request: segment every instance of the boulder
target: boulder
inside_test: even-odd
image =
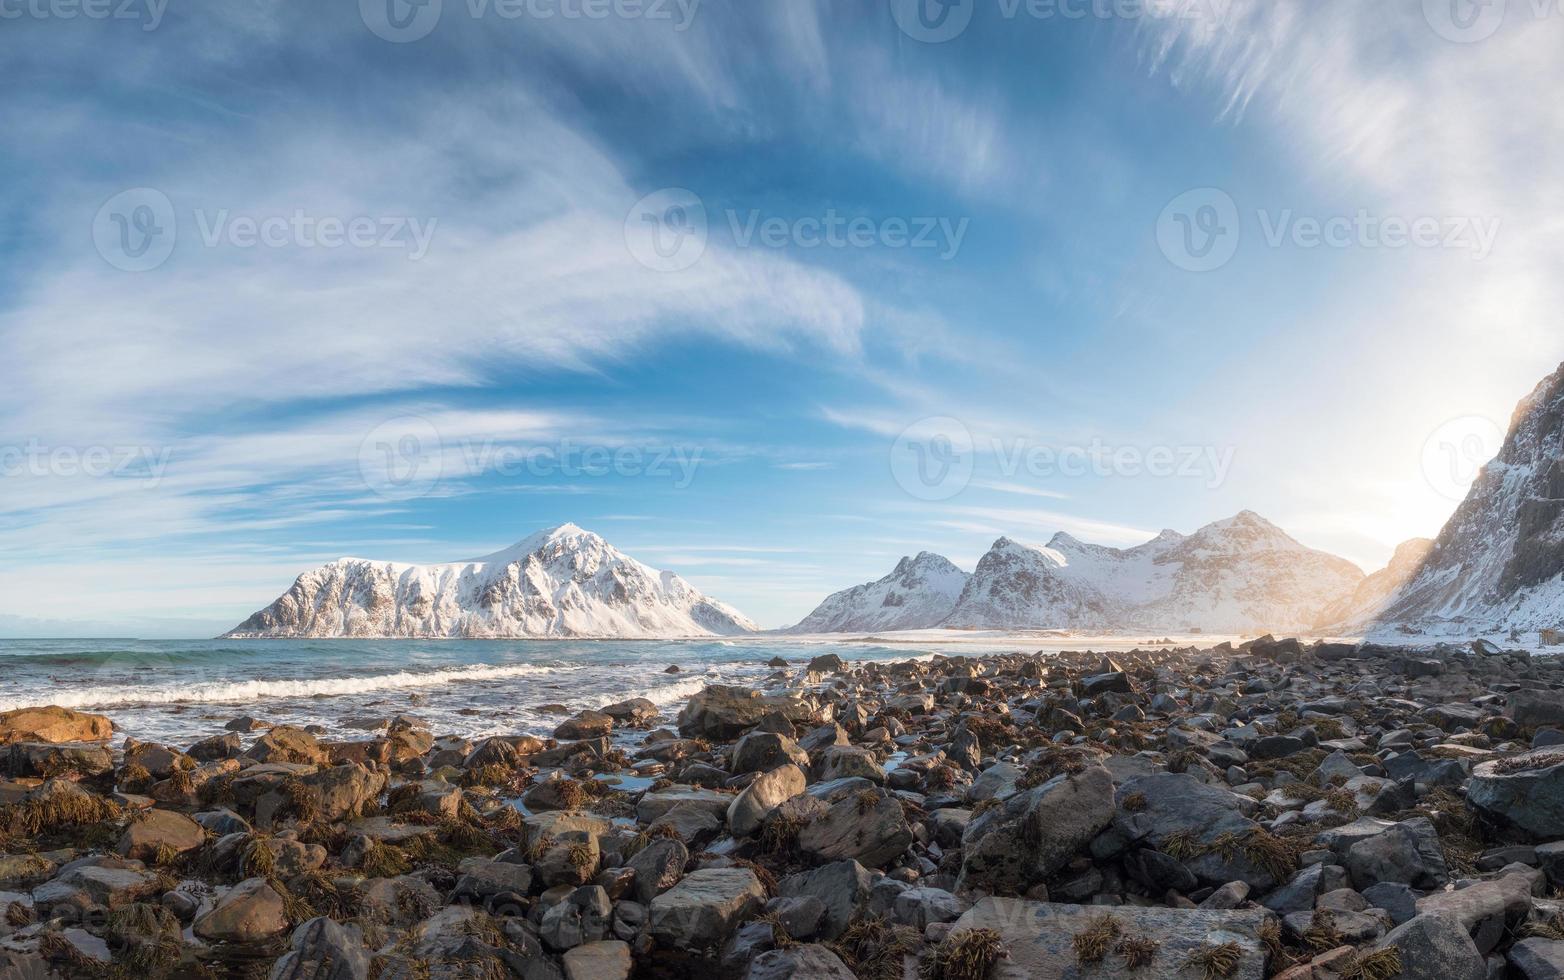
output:
[[[1007,953],[988,974],[988,980],[1030,980],[1041,977],[1114,980],[1133,975],[1138,980],[1184,980],[1199,973],[1188,968],[1190,957],[1208,947],[1235,943],[1239,957],[1231,972],[1222,974],[1232,980],[1260,980],[1265,976],[1266,952],[1258,933],[1269,914],[1262,910],[1221,910],[1081,906],[991,897],[983,899],[953,925],[951,936],[977,929],[996,930]],[[1131,973],[1122,954],[1111,948],[1099,963],[1080,964],[1072,943],[1074,936],[1087,931],[1102,915],[1112,915],[1123,936],[1150,939],[1161,943],[1150,961]]]
[[[687,951],[695,951],[719,948],[743,919],[765,902],[765,891],[756,875],[746,868],[712,868],[693,871],[671,889],[657,896],[650,904],[649,933],[660,945]]]
[[[121,837],[115,849],[117,854],[146,862],[163,861],[167,855],[180,855],[199,848],[205,843],[205,830],[200,824],[185,815],[161,809],[150,809],[132,822]]]
[[[627,866],[634,871],[634,887],[636,900],[648,906],[656,896],[677,884],[689,859],[689,851],[680,840],[669,838],[655,838],[627,861]]]
[[[84,713],[56,706],[25,708],[0,713],[0,746],[20,742],[58,743],[107,741],[113,737],[113,724],[106,716]]]
[[[1564,725],[1564,691],[1517,690],[1507,696],[1503,714],[1523,727],[1535,727]]]
[[[564,973],[566,980],[628,980],[632,967],[631,949],[627,943],[617,940],[603,940],[580,945],[566,952],[563,957]]]
[[[871,750],[858,746],[829,746],[820,752],[814,766],[814,774],[817,781],[824,782],[848,778],[862,778],[883,786],[887,776]]]
[[[783,802],[805,791],[807,781],[803,771],[796,765],[788,764],[765,773],[757,778],[734,799],[725,813],[729,830],[736,837],[749,836],[757,831],[768,814]]]
[[[815,898],[824,904],[824,916],[820,929],[821,938],[829,940],[837,938],[848,926],[857,913],[867,905],[873,882],[870,872],[856,861],[848,860],[829,864],[813,870],[784,877],[778,884],[779,895],[784,898]]]
[[[809,754],[792,739],[785,735],[769,732],[755,731],[746,735],[737,742],[732,751],[731,771],[737,775],[753,772],[764,772],[789,763],[801,766],[809,766]]]
[[[734,739],[759,723],[766,715],[775,712],[794,724],[808,724],[815,721],[813,709],[800,700],[785,696],[766,696],[751,689],[722,685],[710,685],[690,699],[679,715],[677,722],[680,733],[688,737],[700,737],[715,740]]]
[[[1436,914],[1420,914],[1387,934],[1376,945],[1375,949],[1396,948],[1401,956],[1401,978],[1429,978],[1433,980],[1486,980],[1488,973],[1483,956],[1478,951],[1464,927],[1454,919]]]
[[[805,827],[799,834],[798,845],[803,852],[821,862],[854,860],[868,867],[881,867],[900,856],[915,839],[898,798],[873,790],[867,790],[837,801],[822,815]]]
[[[288,763],[322,765],[330,763],[329,752],[321,746],[315,736],[301,729],[289,726],[277,726],[261,736],[248,752],[248,757],[262,763]]]
[[[970,820],[963,834],[963,859],[958,890],[976,889],[1022,893],[1068,863],[1112,822],[1114,811],[1113,779],[1105,767],[1094,765],[1077,774],[1061,774],[1038,786],[1019,793]]]
[[[1504,759],[1481,763],[1473,769],[1467,793],[1467,802],[1482,815],[1495,823],[1512,828],[1535,839],[1554,840],[1564,837],[1564,750],[1547,748]]]
[[[193,931],[198,938],[213,942],[252,943],[275,936],[286,930],[288,925],[283,896],[265,878],[252,878],[240,883],[227,892],[212,909],[195,920]]]
[[[1525,980],[1559,980],[1564,977],[1564,941],[1546,939],[1539,937],[1530,937],[1514,944],[1508,952],[1508,960],[1512,975]]]
[[[326,917],[317,917],[300,924],[291,935],[291,949],[276,961],[269,980],[369,980],[371,958],[357,926],[339,924]]]
[[[1526,920],[1533,904],[1533,880],[1526,874],[1509,874],[1490,880],[1477,882],[1461,889],[1435,893],[1417,901],[1416,906],[1420,917],[1431,914],[1438,915],[1459,923],[1466,929],[1479,953],[1485,954],[1495,948],[1508,931],[1512,930]]]
[[[1365,889],[1379,882],[1400,883],[1421,889],[1441,888],[1448,880],[1449,876],[1438,833],[1428,819],[1420,817],[1390,826],[1381,833],[1359,840],[1348,848],[1345,864],[1356,888]]]
[[[763,952],[751,960],[744,976],[746,980],[855,980],[855,976],[834,952],[822,945],[808,944]]]
[[[112,771],[114,764],[113,752],[106,744],[92,742],[51,742],[17,741],[6,746],[0,754],[6,774],[17,777],[49,778],[75,773],[85,776],[98,776]]]
[[[606,713],[589,710],[580,712],[556,726],[553,734],[556,739],[576,740],[589,739],[610,735],[614,726],[614,719]]]
[[[1186,850],[1174,855],[1204,884],[1215,887],[1240,879],[1257,892],[1267,892],[1278,884],[1280,877],[1255,848],[1218,846],[1225,842],[1262,840],[1260,825],[1244,815],[1243,807],[1254,803],[1221,787],[1208,785],[1187,774],[1163,773],[1129,779],[1118,786],[1117,806],[1112,819],[1112,837],[1107,836],[1093,848],[1142,844],[1168,853],[1170,838],[1183,842]],[[1125,807],[1125,800],[1134,797],[1134,806]]]

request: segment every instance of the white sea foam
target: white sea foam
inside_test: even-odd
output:
[[[106,707],[118,705],[193,703],[245,703],[264,699],[354,695],[378,691],[442,686],[454,683],[508,679],[535,676],[553,676],[579,668],[530,664],[526,665],[480,665],[416,673],[407,671],[356,677],[272,680],[225,681],[168,686],[96,686],[39,693],[0,700],[0,711],[49,704],[64,707]]]

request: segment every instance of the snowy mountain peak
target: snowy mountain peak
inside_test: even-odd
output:
[[[703,595],[673,572],[654,570],[615,549],[601,537],[570,523],[531,535],[511,547],[482,558],[446,564],[420,565],[347,558],[301,574],[288,592],[235,629],[229,636],[493,638],[546,637],[652,637],[730,635],[755,631],[758,627],[731,607]]]
[[[1429,630],[1472,624],[1492,632],[1556,629],[1564,624],[1564,368],[1563,364],[1519,403],[1500,454],[1482,470],[1464,502],[1458,507],[1414,573],[1377,619],[1381,625],[1410,625]]]
[[[1257,513],[1245,511],[1231,518],[1213,523],[1188,536],[1167,530],[1138,547],[1123,549],[1081,542],[1067,534],[1056,534],[1047,548],[1030,547],[1002,537],[982,559],[946,625],[971,628],[1090,628],[1109,627],[1186,628],[1238,632],[1262,629],[1302,629],[1313,625],[1323,610],[1351,594],[1364,574],[1349,562],[1305,547]]]
[[[942,556],[925,551],[913,558],[903,557],[889,576],[830,595],[807,617],[788,631],[797,633],[862,632],[921,629],[935,626],[948,616],[967,581],[969,575]]]

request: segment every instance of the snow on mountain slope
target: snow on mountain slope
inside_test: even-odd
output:
[[[1365,576],[1349,562],[1303,546],[1257,514],[1247,512],[1210,525],[1187,537],[1168,530],[1136,548],[1120,549],[1084,543],[1061,533],[1042,549],[1003,538],[984,557],[944,626],[968,628],[1177,628],[1229,632],[1302,629],[1312,626],[1326,608],[1350,595]]]
[[[599,536],[568,524],[532,535],[508,549],[489,556],[449,564],[417,565],[344,558],[300,575],[288,592],[226,635],[233,638],[278,637],[515,638],[528,637],[615,637],[638,638],[743,634],[759,628],[731,607],[703,595],[674,573],[654,570],[617,551]]]
[[[858,632],[922,629],[936,626],[949,615],[967,582],[969,575],[943,557],[929,552],[922,552],[914,558],[903,557],[893,571],[882,579],[838,592],[828,597],[807,617],[787,631],[797,633]]]
[[[1434,545],[1433,539],[1417,538],[1400,544],[1386,567],[1366,577],[1350,596],[1326,609],[1320,619],[1320,628],[1329,632],[1352,633],[1360,631],[1386,610],[1401,590],[1419,571]]]
[[[1564,628],[1564,369],[1562,365],[1519,404],[1499,456],[1485,467],[1466,498],[1443,529],[1415,577],[1380,616],[1377,623],[1435,629],[1441,624],[1477,626],[1492,631]]]

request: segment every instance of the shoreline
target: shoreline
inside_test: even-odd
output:
[[[0,963],[81,976],[170,976],[259,964],[258,976],[321,977],[300,964],[357,963],[345,976],[512,976],[541,980],[687,976],[692,968],[720,977],[883,977],[917,970],[937,980],[983,980],[1125,971],[1131,955],[1156,979],[1221,950],[1222,977],[1307,979],[1331,965],[1399,960],[1407,977],[1432,953],[1481,965],[1484,955],[1522,962],[1553,934],[1524,928],[1564,914],[1564,904],[1538,897],[1546,883],[1564,884],[1564,865],[1537,844],[1564,839],[1564,801],[1546,790],[1564,779],[1563,663],[1479,644],[1440,649],[1309,642],[1291,638],[1220,649],[931,654],[910,659],[776,658],[752,688],[709,686],[663,709],[642,697],[560,716],[552,738],[503,734],[473,741],[428,729],[393,706],[363,738],[335,740],[267,722],[260,704],[190,745],[110,744],[111,719],[58,708],[0,713],[0,828],[2,832]],[[1507,932],[1493,941],[1476,926],[1499,894]]]

